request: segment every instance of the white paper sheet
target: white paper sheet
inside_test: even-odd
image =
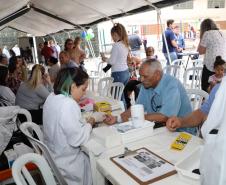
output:
[[[126,156],[124,156],[124,155],[113,158],[113,160],[131,173],[143,182],[149,181],[150,180],[168,173],[176,169],[175,168],[172,164],[171,164],[162,159],[145,149],[139,149],[133,154]]]

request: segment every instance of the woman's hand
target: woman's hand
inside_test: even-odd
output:
[[[104,123],[110,125],[112,125],[116,123],[117,121],[117,117],[115,116],[110,115],[106,114],[105,116]]]
[[[43,81],[44,85],[50,85],[51,84],[51,80],[49,75],[48,74],[44,74],[43,77]]]
[[[87,123],[91,124],[91,126],[94,126],[95,124],[95,119],[93,117],[89,117],[87,118],[86,119]]]
[[[102,57],[101,57],[103,62],[106,62],[108,58],[104,56]]]

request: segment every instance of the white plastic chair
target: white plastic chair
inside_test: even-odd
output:
[[[208,93],[200,89],[186,89],[188,97],[189,97],[193,112],[195,110],[196,110],[201,107],[202,104],[204,100],[208,99],[209,95]],[[197,136],[200,136],[201,132],[201,126],[200,124],[197,128]]]
[[[184,87],[190,89],[201,89],[201,82],[202,72],[203,68],[201,67],[193,67],[188,69],[187,69],[184,74],[183,81]]]
[[[89,90],[93,91],[94,92],[96,90],[95,85],[98,83],[99,79],[106,77],[109,77],[111,73],[111,70],[107,71],[107,73],[104,72],[103,69],[107,64],[106,62],[99,62],[98,67],[99,68],[95,71],[90,71],[89,80]]]
[[[100,61],[100,58],[97,62],[98,62],[98,65],[97,70],[92,70],[90,71],[90,75],[97,76],[99,75],[99,71],[100,67],[103,63],[104,62]],[[92,60],[92,62],[93,62],[93,61]]]
[[[181,73],[181,67],[177,65],[169,65],[163,68],[163,72],[166,74],[168,74],[175,77],[175,78],[180,79]]]
[[[55,176],[60,185],[67,185],[67,184],[64,178],[57,167],[53,159],[50,154],[50,152],[48,148],[43,142],[43,134],[39,126],[39,125],[36,124],[32,122],[25,122],[20,125],[20,129],[26,136],[33,146],[35,150],[36,153],[43,154],[43,155],[47,160],[52,169]],[[33,137],[34,132],[36,134],[39,139],[39,140]]]
[[[196,60],[192,60],[194,68],[195,67],[202,67],[203,65],[203,59],[194,59]]]
[[[106,78],[101,78],[98,83],[98,94],[101,96],[106,96],[108,95],[108,91],[110,87],[114,80],[114,78],[110,77],[104,77]]]
[[[38,168],[41,173],[46,185],[56,185],[56,183],[54,177],[48,164],[44,158],[40,155],[39,154],[29,153],[30,154],[25,154],[21,156],[13,163],[12,170],[13,179],[17,185],[36,185],[35,181],[34,180],[31,175],[27,169],[25,165],[28,163],[34,163]]]
[[[113,82],[115,83],[111,83],[111,84],[108,91],[108,97],[110,97],[116,100],[120,101],[122,97],[124,88],[124,84],[119,82]]]
[[[106,74],[103,70],[103,68],[106,67],[107,63],[106,62],[102,62],[102,61],[98,64],[98,68],[97,71],[91,71],[90,74],[91,77],[98,77],[99,78],[108,77],[110,69]]]
[[[204,100],[205,98],[205,100],[208,99],[209,95],[208,93],[200,89],[186,89],[187,93],[188,96],[191,102],[192,108],[194,110],[195,110],[201,107],[202,104]]]
[[[170,65],[177,65],[183,67],[185,70],[186,64],[186,60],[184,59],[177,59],[171,62],[173,63]]]

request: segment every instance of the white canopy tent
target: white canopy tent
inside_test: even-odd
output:
[[[160,19],[160,13],[159,9],[168,6],[184,2],[189,0],[112,0],[66,0],[1,0],[0,17],[0,31],[6,27],[10,27],[32,35],[35,43],[35,36],[44,36],[49,34],[58,32],[64,30],[80,28],[78,29],[84,29],[94,24],[107,20],[111,20],[118,17],[130,15],[137,13],[146,11],[151,10],[157,10]],[[37,61],[37,56],[35,56],[35,61]]]
[[[77,28],[88,27],[93,24],[103,21],[115,18],[149,10],[153,10],[154,8],[150,6],[150,3],[159,8],[165,7],[171,5],[181,3],[187,0],[112,0],[63,0],[65,1],[59,0],[1,0],[0,17],[0,30],[8,26],[31,34],[34,36],[44,36],[48,34],[54,33],[66,29],[72,29]]]

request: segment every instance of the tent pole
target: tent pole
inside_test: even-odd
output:
[[[165,44],[168,57],[170,65],[171,65],[172,62],[171,59],[169,52],[168,43],[167,43],[165,34],[161,19],[161,10],[150,2],[148,1],[150,0],[143,0],[148,3],[148,5],[152,7],[156,10],[159,21],[161,26],[161,30],[163,35],[163,37]]]
[[[35,63],[35,64],[39,63],[37,55],[37,51],[36,40],[35,36],[32,36],[33,40],[34,54],[33,58]]]
[[[71,38],[71,36],[69,32],[70,31],[66,31],[64,30],[62,31],[68,35],[68,38]]]
[[[69,32],[65,32],[67,33],[69,38],[71,38],[71,36]]]
[[[53,38],[55,45],[57,43],[54,35],[50,36]]]

